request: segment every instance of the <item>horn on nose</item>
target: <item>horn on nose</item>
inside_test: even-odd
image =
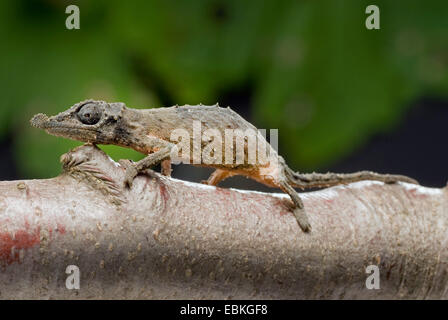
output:
[[[31,125],[34,127],[43,129],[47,127],[46,126],[49,120],[48,116],[44,114],[41,113],[36,115],[30,120]]]

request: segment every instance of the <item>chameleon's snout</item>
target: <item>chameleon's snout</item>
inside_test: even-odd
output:
[[[31,125],[34,127],[44,129],[46,128],[49,120],[48,116],[44,114],[41,113],[36,115],[30,120]]]

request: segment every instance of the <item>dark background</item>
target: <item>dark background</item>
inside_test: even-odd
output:
[[[344,0],[340,1],[140,1],[131,2],[109,1],[70,1],[20,0],[0,3],[0,28],[3,41],[0,83],[3,97],[0,101],[0,180],[52,177],[60,172],[59,156],[78,143],[47,135],[30,127],[28,121],[34,113],[43,112],[51,115],[63,111],[78,101],[90,98],[124,102],[130,107],[148,108],[178,104],[219,103],[223,106],[229,105],[259,128],[279,128],[279,151],[294,170],[350,172],[364,170],[410,175],[426,186],[442,187],[447,181],[446,125],[448,121],[448,5],[446,1],[375,1],[381,12],[381,30],[365,29],[365,9],[369,2]],[[211,170],[182,165],[174,168],[174,177],[195,181],[206,179]],[[81,14],[81,30],[67,30],[65,7],[70,4],[78,4]],[[269,190],[243,178],[235,177],[223,182],[222,186]],[[124,149],[109,146],[104,148],[114,159],[126,158],[139,159],[140,155]]]

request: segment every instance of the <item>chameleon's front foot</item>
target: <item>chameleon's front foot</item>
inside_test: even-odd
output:
[[[125,174],[124,183],[125,187],[127,187],[131,188],[133,184],[133,182],[135,178],[138,174],[138,171],[135,165],[129,160],[119,160],[120,165],[125,168]]]

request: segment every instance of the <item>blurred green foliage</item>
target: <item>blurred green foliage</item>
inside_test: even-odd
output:
[[[105,0],[87,1],[31,0],[0,1],[0,33],[2,37],[0,88],[2,92],[0,103],[0,139],[4,139],[7,132],[13,132],[17,159],[22,175],[29,177],[48,177],[59,173],[59,156],[78,143],[50,136],[29,126],[28,120],[37,112],[55,114],[86,98],[122,101],[131,107],[158,107],[164,99],[180,104],[215,103],[224,92],[247,86],[252,90],[252,121],[260,128],[279,128],[281,152],[296,169],[311,169],[326,165],[350,152],[373,134],[397,124],[410,101],[423,94],[446,95],[448,84],[448,53],[447,26],[448,4],[447,0],[409,1],[316,0],[288,1],[263,0],[259,1],[223,0],[175,1],[131,1]],[[381,10],[381,30],[366,30],[365,25],[365,10],[368,4],[376,4]],[[65,7],[70,4],[78,4],[81,14],[81,30],[65,29]],[[114,158],[139,158],[133,151],[109,146],[106,151]]]

